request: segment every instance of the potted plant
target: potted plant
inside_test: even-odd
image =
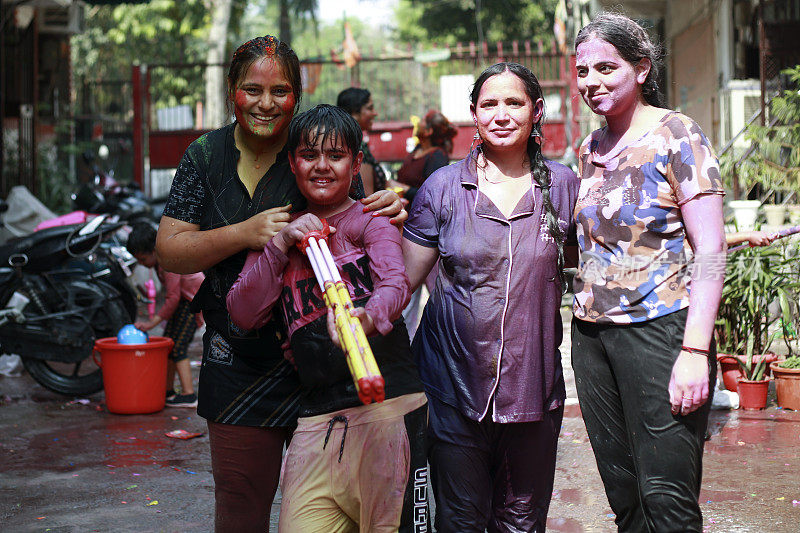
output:
[[[744,361],[739,360],[742,375],[738,379],[739,408],[747,410],[755,410],[762,409],[766,406],[769,387],[769,377],[764,375],[767,368],[766,360],[763,358],[758,361],[753,361],[753,354],[748,354]]]
[[[785,409],[800,410],[800,356],[793,355],[780,362],[775,362],[771,363],[772,370],[775,378],[777,401],[778,406]]]
[[[744,248],[729,255],[720,306],[717,317],[715,331],[719,360],[725,385],[728,390],[737,391],[740,376],[750,380],[762,379],[770,374],[770,364],[778,358],[768,350],[777,338],[783,337],[791,353],[790,342],[792,324],[796,324],[797,316],[792,313],[792,303],[800,291],[800,276],[797,272],[797,245],[783,243],[765,247]]]

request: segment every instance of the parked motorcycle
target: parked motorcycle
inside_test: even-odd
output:
[[[137,183],[120,183],[115,180],[113,167],[106,172],[97,164],[94,154],[88,151],[83,154],[84,161],[92,170],[93,176],[92,180],[83,184],[71,196],[74,209],[97,214],[108,214],[115,215],[132,223],[139,220],[158,222],[163,211],[164,202],[148,199]]]
[[[0,248],[0,346],[3,352],[19,354],[26,369],[34,379],[47,388],[66,395],[88,395],[99,391],[103,387],[101,370],[91,361],[95,338],[114,336],[122,326],[133,321],[136,311],[136,301],[129,290],[120,286],[118,273],[130,268],[123,254],[112,245],[102,244],[123,226],[122,222],[109,223],[102,215],[83,225],[48,228],[9,242]]]

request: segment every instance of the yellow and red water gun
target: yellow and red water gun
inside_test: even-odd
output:
[[[308,232],[298,246],[308,257],[322,292],[326,306],[333,310],[336,328],[346,358],[347,364],[354,381],[359,398],[364,405],[374,402],[382,402],[385,398],[385,384],[359,319],[351,314],[354,307],[347,288],[343,281],[327,245],[327,239],[331,229],[323,218],[323,230]]]

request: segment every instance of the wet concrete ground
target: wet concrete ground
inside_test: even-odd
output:
[[[213,530],[213,487],[206,435],[190,440],[170,439],[163,434],[176,429],[205,433],[205,422],[191,409],[171,408],[152,415],[114,415],[105,410],[102,393],[84,399],[67,398],[47,391],[26,375],[14,378],[0,377],[0,532],[83,532],[87,531],[142,532],[205,532]],[[702,502],[705,532],[794,532],[800,530],[800,413],[776,409],[773,394],[769,408],[762,411],[711,411],[711,436],[705,448]],[[547,529],[558,532],[603,532],[615,529],[575,397],[574,384],[569,366],[569,334],[562,348],[569,400],[560,437],[555,487]],[[191,351],[194,360],[200,359],[199,335]],[[279,496],[273,508],[273,527],[279,508]]]

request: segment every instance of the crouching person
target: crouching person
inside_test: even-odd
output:
[[[283,463],[279,531],[336,532],[428,531],[426,442],[427,407],[423,387],[412,359],[407,331],[400,313],[409,300],[409,282],[404,269],[400,234],[387,217],[374,217],[348,196],[352,178],[360,172],[362,131],[354,119],[336,106],[320,105],[294,118],[289,128],[287,146],[290,164],[307,204],[261,251],[251,252],[238,279],[228,294],[227,305],[233,321],[241,327],[254,330],[266,322],[272,312],[282,312],[288,332],[292,353],[304,390],[300,402],[300,417]],[[327,329],[327,309],[309,260],[296,246],[308,232],[322,230],[325,218],[332,229],[326,242],[356,307],[352,315],[359,318],[385,382],[385,401],[363,405],[342,351],[332,340]]]

